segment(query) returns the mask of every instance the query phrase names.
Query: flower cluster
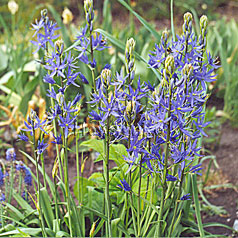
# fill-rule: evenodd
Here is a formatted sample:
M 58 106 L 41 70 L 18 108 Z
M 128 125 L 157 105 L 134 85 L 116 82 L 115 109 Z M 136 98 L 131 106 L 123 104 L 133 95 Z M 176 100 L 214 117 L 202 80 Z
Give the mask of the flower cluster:
M 16 165 L 16 170 L 22 172 L 24 175 L 24 182 L 27 187 L 33 186 L 32 185 L 32 179 L 31 170 L 25 165 L 21 162 Z
M 121 142 L 127 144 L 127 148 L 128 156 L 124 157 L 129 166 L 128 173 L 134 167 L 146 165 L 149 174 L 154 173 L 159 173 L 163 182 L 163 175 L 162 171 L 166 170 L 166 181 L 183 181 L 183 176 L 187 173 L 198 173 L 201 168 L 200 164 L 193 166 L 193 160 L 196 156 L 200 156 L 199 152 L 201 148 L 197 146 L 197 141 L 202 135 L 206 136 L 204 129 L 209 123 L 205 121 L 203 108 L 208 98 L 206 91 L 206 84 L 215 80 L 214 68 L 215 70 L 217 65 L 212 64 L 213 60 L 208 52 L 204 52 L 205 42 L 197 39 L 192 32 L 192 15 L 188 13 L 184 15 L 183 36 L 177 36 L 177 40 L 168 41 L 168 32 L 163 32 L 160 45 L 155 44 L 155 51 L 150 52 L 149 66 L 159 71 L 161 76 L 161 81 L 157 87 L 152 86 L 150 82 L 141 84 L 139 79 L 134 90 L 132 86 L 134 78 L 134 72 L 135 68 L 133 54 L 135 43 L 134 39 L 129 39 L 126 46 L 126 65 L 127 73 L 124 77 L 122 72 L 117 74 L 113 77 L 110 70 L 103 70 L 97 84 L 97 91 L 92 96 L 92 100 L 90 103 L 98 105 L 98 109 L 91 112 L 90 117 L 94 120 L 98 121 L 100 125 L 97 135 L 101 138 L 105 138 L 106 130 L 106 123 L 110 123 L 110 139 L 114 142 Z M 202 34 L 206 36 L 206 18 L 202 16 L 201 20 Z M 125 189 L 126 181 L 122 180 L 123 189 L 129 191 L 128 186 Z M 172 172 L 173 165 L 178 165 L 176 173 Z M 142 102 L 143 100 L 148 102 L 145 107 Z M 185 200 L 186 196 L 180 200 Z M 126 81 L 130 83 L 125 84 Z

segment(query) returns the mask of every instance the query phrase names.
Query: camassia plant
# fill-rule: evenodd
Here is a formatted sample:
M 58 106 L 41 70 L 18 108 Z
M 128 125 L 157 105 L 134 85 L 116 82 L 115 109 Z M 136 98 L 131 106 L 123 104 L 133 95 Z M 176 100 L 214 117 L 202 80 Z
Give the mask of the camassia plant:
M 35 201 L 29 206 L 17 197 L 18 206 L 14 209 L 18 216 L 14 216 L 8 211 L 14 208 L 1 199 L 2 219 L 5 225 L 14 222 L 16 228 L 9 231 L 4 225 L 2 235 L 59 236 L 83 237 L 87 236 L 118 237 L 169 237 L 180 236 L 183 231 L 197 233 L 198 229 L 194 219 L 194 211 L 191 205 L 192 194 L 189 179 L 191 174 L 199 174 L 201 167 L 198 160 L 201 156 L 198 140 L 204 134 L 204 128 L 209 124 L 204 121 L 205 105 L 208 98 L 206 91 L 207 83 L 215 80 L 214 70 L 216 66 L 210 54 L 206 51 L 207 17 L 203 15 L 200 20 L 200 34 L 197 38 L 192 31 L 192 16 L 189 12 L 184 15 L 183 33 L 169 40 L 169 33 L 164 31 L 160 41 L 149 56 L 148 67 L 156 69 L 160 75 L 157 85 L 152 85 L 149 78 L 142 84 L 139 78 L 135 78 L 136 61 L 134 55 L 135 40 L 131 38 L 127 40 L 125 50 L 125 65 L 120 72 L 112 72 L 110 65 L 101 66 L 95 59 L 95 54 L 107 48 L 106 42 L 99 33 L 94 32 L 93 25 L 94 19 L 93 0 L 84 0 L 84 7 L 86 18 L 86 25 L 79 34 L 73 47 L 65 50 L 63 42 L 58 39 L 56 23 L 49 20 L 46 9 L 41 11 L 41 19 L 33 24 L 36 50 L 44 52 L 44 57 L 39 60 L 46 73 L 43 81 L 49 85 L 48 94 L 51 104 L 49 111 L 44 120 L 40 120 L 36 112 L 32 111 L 19 138 L 24 141 L 32 144 L 34 153 L 32 157 L 22 152 L 36 167 L 36 176 L 34 176 L 36 197 L 28 190 L 29 197 Z M 98 154 L 96 161 L 103 161 L 103 173 L 94 173 L 88 179 L 83 177 L 85 160 L 83 153 L 78 152 L 83 127 L 79 122 L 79 113 L 82 101 L 81 95 L 70 95 L 70 87 L 79 87 L 80 82 L 90 84 L 94 90 L 88 103 L 93 107 L 89 115 L 95 125 L 94 138 L 81 142 L 80 146 L 94 149 Z M 52 173 L 52 181 L 45 171 L 44 152 L 49 145 L 51 134 L 54 139 L 56 158 Z M 77 170 L 77 176 L 73 195 L 70 190 L 68 161 L 69 153 L 75 153 Z M 87 79 L 76 65 L 79 59 L 91 69 L 92 77 Z M 25 223 L 27 216 L 34 216 L 34 222 Z M 36 132 L 41 135 L 36 140 Z M 70 149 L 75 145 L 76 150 Z

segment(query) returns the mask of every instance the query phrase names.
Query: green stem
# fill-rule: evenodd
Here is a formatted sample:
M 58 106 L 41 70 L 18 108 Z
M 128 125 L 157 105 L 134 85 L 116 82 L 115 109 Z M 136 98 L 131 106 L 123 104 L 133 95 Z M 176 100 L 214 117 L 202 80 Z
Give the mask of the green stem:
M 47 186 L 46 179 L 45 168 L 44 161 L 43 152 L 40 157 L 41 159 L 42 168 L 43 172 L 44 186 L 45 188 Z
M 93 44 L 92 40 L 93 36 L 92 33 L 93 29 L 91 30 L 90 31 L 90 44 L 91 52 L 90 50 L 91 56 L 91 61 L 93 64 L 94 57 Z M 92 75 L 93 83 L 94 92 L 96 92 L 96 85 L 94 72 L 94 68 L 90 71 L 92 71 Z
M 182 184 L 184 175 L 184 171 L 182 171 L 181 179 L 180 182 L 179 189 L 177 197 L 177 199 L 174 211 L 173 216 L 171 223 L 168 237 L 170 237 L 172 232 L 173 232 L 174 229 L 173 228 L 175 220 L 177 213 L 178 206 L 180 199 L 182 191 Z
M 3 215 L 3 204 L 4 203 L 0 202 L 0 210 L 1 224 L 2 222 L 1 227 L 3 228 L 5 225 L 5 223 Z
M 175 33 L 174 29 L 173 16 L 173 0 L 171 0 L 170 5 L 171 19 L 171 28 L 173 39 L 174 41 L 175 39 Z
M 66 195 L 67 205 L 69 221 L 70 237 L 73 237 L 72 229 L 71 214 L 71 204 L 69 194 L 69 189 L 68 172 L 68 158 L 67 143 L 67 139 L 65 135 L 64 138 L 64 144 L 65 150 L 63 151 L 65 151 L 64 155 L 65 153 L 64 164 L 64 175 L 65 179 Z
M 8 203 L 11 203 L 12 194 L 13 186 L 13 178 L 14 180 L 13 171 L 13 164 L 11 161 L 10 175 L 10 180 L 9 178 L 10 182 L 9 195 L 8 199 Z
M 55 196 L 55 214 L 58 226 L 60 229 L 60 224 L 58 212 L 58 202 L 57 193 L 55 192 L 54 196 Z M 54 178 L 55 191 L 56 191 L 57 191 L 57 189 L 56 176 Z
M 155 236 L 161 237 L 161 221 L 163 214 L 164 204 L 165 200 L 165 196 L 167 188 L 167 184 L 166 179 L 168 167 L 168 157 L 169 151 L 170 133 L 170 121 L 168 122 L 167 131 L 166 145 L 165 152 L 164 167 L 163 171 L 162 188 L 162 195 L 161 199 L 160 208 L 158 219 L 158 227 L 157 225 Z M 171 114 L 171 103 L 172 93 L 171 86 L 169 83 L 169 103 L 168 114 L 168 118 L 170 118 Z
M 138 195 L 138 200 L 137 198 L 138 204 L 137 219 L 138 228 L 138 232 L 137 234 L 139 238 L 140 236 L 140 221 L 141 207 L 141 203 L 140 198 L 141 190 L 142 174 L 142 159 L 143 155 L 141 155 L 140 165 L 139 172 L 139 180 Z
M 37 209 L 39 213 L 39 217 L 41 229 L 44 237 L 47 237 L 44 224 L 41 207 L 41 203 L 40 186 L 39 169 L 38 165 L 39 159 L 39 154 L 38 157 L 36 153 L 37 147 L 35 137 L 34 121 L 32 127 L 33 139 L 34 151 L 34 155 L 36 163 L 36 167 L 37 181 L 37 196 L 38 204 L 39 204 L 37 208 Z
M 22 185 L 22 172 L 20 172 L 19 177 L 19 183 L 18 190 L 18 194 L 21 195 Z
M 79 134 L 80 133 L 76 134 L 76 158 L 77 176 L 77 186 L 78 192 L 80 195 L 79 199 L 79 203 L 83 204 L 83 168 L 82 170 L 83 162 L 83 151 L 81 154 L 81 174 L 82 176 L 81 183 L 80 182 L 80 174 L 79 157 L 79 147 L 78 142 L 79 138 Z M 84 221 L 84 213 L 83 208 L 84 207 L 80 208 L 80 215 L 82 227 L 82 235 L 85 236 Z M 80 191 L 80 184 L 81 184 L 81 192 Z M 77 127 L 77 122 L 76 124 L 76 129 Z
M 63 180 L 62 166 L 62 162 L 59 149 L 59 145 L 57 143 L 56 145 L 57 159 L 59 162 L 59 167 L 61 180 Z M 53 122 L 54 134 L 56 138 L 58 134 L 57 132 L 56 119 L 54 119 Z M 55 104 L 53 98 L 51 97 L 50 99 L 52 108 L 56 107 L 55 106 Z M 52 90 L 52 86 L 50 83 L 49 86 L 50 91 Z
M 138 237 L 138 234 L 137 236 L 138 233 L 137 234 L 136 221 L 134 211 L 133 202 L 132 193 L 130 193 L 130 203 L 132 215 L 133 225 L 136 237 Z
M 108 115 L 107 121 L 107 125 L 106 142 L 106 159 L 104 161 L 104 170 L 106 182 L 106 191 L 105 198 L 107 211 L 108 221 L 108 236 L 111 237 L 112 237 L 111 222 L 111 208 L 110 204 L 109 187 L 109 161 L 110 143 L 110 136 L 109 132 L 110 126 L 110 118 Z

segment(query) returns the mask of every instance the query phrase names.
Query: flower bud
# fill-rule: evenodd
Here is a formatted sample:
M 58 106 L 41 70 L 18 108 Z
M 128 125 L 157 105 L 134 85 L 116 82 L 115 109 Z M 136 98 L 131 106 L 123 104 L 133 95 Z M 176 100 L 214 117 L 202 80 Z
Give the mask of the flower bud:
M 93 4 L 93 0 L 84 0 L 84 7 L 85 15 L 87 23 L 90 27 L 90 31 L 92 31 L 92 22 L 94 18 Z
M 59 105 L 62 106 L 64 101 L 64 94 L 60 92 L 56 95 L 56 99 Z
M 53 179 L 57 176 L 59 167 L 59 164 L 57 158 L 54 163 L 54 165 L 52 171 L 52 175 Z
M 129 62 L 131 58 L 131 57 L 133 54 L 134 49 L 135 45 L 135 40 L 133 38 L 129 38 L 131 39 L 127 40 L 126 45 L 126 58 Z
M 162 37 L 161 38 L 163 43 L 166 43 L 168 39 L 169 33 L 167 30 L 164 30 L 162 33 Z
M 64 43 L 62 39 L 60 39 L 56 41 L 55 44 L 56 48 L 55 46 L 56 49 L 56 53 L 59 55 L 62 55 L 64 48 Z
M 106 68 L 102 70 L 101 75 L 102 82 L 106 85 L 109 86 L 109 85 L 111 78 L 111 70 Z
M 94 235 L 95 230 L 96 226 L 96 222 L 93 222 L 92 226 L 90 230 L 90 237 L 93 237 Z
M 200 19 L 200 30 L 199 43 L 202 47 L 203 53 L 206 47 L 206 41 L 207 29 L 208 21 L 207 16 L 203 15 Z
M 200 19 L 200 31 L 202 29 L 206 29 L 208 24 L 208 20 L 206 15 L 203 15 Z
M 185 75 L 189 77 L 191 74 L 193 70 L 193 68 L 192 64 L 188 64 L 186 63 L 183 68 L 182 71 L 183 75 Z
M 134 60 L 133 53 L 135 45 L 135 40 L 132 38 L 131 38 L 127 40 L 126 45 L 125 55 L 126 67 L 127 73 L 130 74 L 130 78 L 131 82 L 130 83 L 132 82 L 133 78 L 134 75 L 130 73 L 134 71 Z
M 34 120 L 36 117 L 37 116 L 35 111 L 32 109 L 31 108 L 30 116 L 29 114 L 31 121 L 35 121 Z
M 186 42 L 191 34 L 192 28 L 192 14 L 189 12 L 188 12 L 184 14 L 184 21 L 183 28 L 183 32 L 186 38 Z
M 93 4 L 93 0 L 84 0 L 84 6 L 85 12 L 89 12 L 90 10 L 91 8 L 92 10 Z
M 17 3 L 13 0 L 12 0 L 8 2 L 8 8 L 12 15 L 16 15 L 15 14 L 18 10 L 19 7 Z
M 63 23 L 66 24 L 70 24 L 68 23 L 72 22 L 73 18 L 73 14 L 72 13 L 68 8 L 64 8 L 64 10 L 62 14 L 63 19 Z
M 135 110 L 135 101 L 131 101 L 127 102 L 126 108 L 126 112 L 129 113 L 136 111 Z
M 184 14 L 184 23 L 185 21 L 188 25 L 190 21 L 191 23 L 192 19 L 192 14 L 189 12 L 188 12 Z
M 47 9 L 43 9 L 42 11 L 41 9 L 41 16 L 44 20 L 46 18 L 48 14 L 48 10 Z
M 170 74 L 171 75 L 174 71 L 174 57 L 170 55 L 166 58 L 165 63 L 166 74 L 168 71 Z

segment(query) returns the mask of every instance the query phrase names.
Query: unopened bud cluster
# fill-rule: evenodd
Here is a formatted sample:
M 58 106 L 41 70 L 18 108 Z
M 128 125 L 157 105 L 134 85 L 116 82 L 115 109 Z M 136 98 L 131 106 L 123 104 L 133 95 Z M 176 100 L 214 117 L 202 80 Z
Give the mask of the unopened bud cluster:
M 135 40 L 133 38 L 129 38 L 131 39 L 127 40 L 126 47 L 125 56 L 127 57 L 125 57 L 127 73 L 131 75 L 130 76 L 131 81 L 133 80 L 134 76 L 133 71 L 134 73 L 134 65 L 135 61 L 133 53 L 134 51 L 135 44 Z
M 90 28 L 91 33 L 93 29 L 94 10 L 93 9 L 93 0 L 85 0 L 84 3 L 84 9 L 85 13 L 86 21 Z
M 165 29 L 162 33 L 161 39 L 161 43 L 165 50 L 166 48 L 168 47 L 166 47 L 169 34 L 170 33 L 166 30 Z
M 186 41 L 188 40 L 191 34 L 192 30 L 192 14 L 189 12 L 188 12 L 184 14 L 184 20 L 183 29 L 183 33 L 185 36 Z
M 172 78 L 171 77 L 174 71 L 175 66 L 174 63 L 174 57 L 169 55 L 169 57 L 168 55 L 165 61 L 165 63 L 164 76 L 167 81 L 168 78 Z
M 101 79 L 104 85 L 107 87 L 109 86 L 111 78 L 111 70 L 106 68 L 102 70 L 101 75 Z
M 199 42 L 203 49 L 207 48 L 206 47 L 206 41 L 207 29 L 208 21 L 207 16 L 203 15 L 200 19 L 200 31 Z

